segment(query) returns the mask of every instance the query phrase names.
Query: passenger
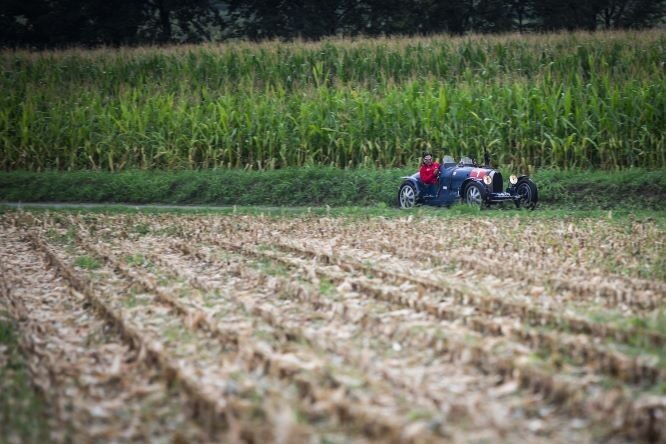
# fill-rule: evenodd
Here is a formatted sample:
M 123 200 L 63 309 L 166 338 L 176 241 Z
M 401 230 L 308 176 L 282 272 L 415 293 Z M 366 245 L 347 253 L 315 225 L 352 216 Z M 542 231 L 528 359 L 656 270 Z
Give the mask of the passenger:
M 421 181 L 425 185 L 424 190 L 424 198 L 432 198 L 436 196 L 436 185 L 437 187 L 440 171 L 440 164 L 433 161 L 432 154 L 424 152 L 422 164 L 419 171 Z

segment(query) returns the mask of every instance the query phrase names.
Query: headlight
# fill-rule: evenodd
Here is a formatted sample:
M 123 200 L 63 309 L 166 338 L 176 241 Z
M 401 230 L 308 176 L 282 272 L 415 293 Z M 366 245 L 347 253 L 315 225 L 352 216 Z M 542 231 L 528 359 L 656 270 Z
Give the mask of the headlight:
M 487 185 L 491 185 L 492 181 L 492 177 L 489 175 L 487 175 L 483 177 L 483 182 Z
M 515 175 L 511 175 L 510 178 L 510 182 L 513 186 L 514 185 L 516 184 L 518 180 L 517 181 L 517 176 Z

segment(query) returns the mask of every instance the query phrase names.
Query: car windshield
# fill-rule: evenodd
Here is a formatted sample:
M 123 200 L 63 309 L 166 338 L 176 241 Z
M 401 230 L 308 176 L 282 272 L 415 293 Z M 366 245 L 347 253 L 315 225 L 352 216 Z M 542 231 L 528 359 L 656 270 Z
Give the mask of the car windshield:
M 444 164 L 455 163 L 455 161 L 453 157 L 449 155 L 444 155 L 442 163 Z
M 463 156 L 460 161 L 461 164 L 466 165 L 473 165 L 473 162 L 471 158 L 464 156 Z

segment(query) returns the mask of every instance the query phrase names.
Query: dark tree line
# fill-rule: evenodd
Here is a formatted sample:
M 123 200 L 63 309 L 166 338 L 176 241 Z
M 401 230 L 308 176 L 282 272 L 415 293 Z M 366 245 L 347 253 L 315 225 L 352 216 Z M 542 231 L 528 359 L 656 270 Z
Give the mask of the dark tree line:
M 0 10 L 0 42 L 5 46 L 23 46 L 52 47 L 78 45 L 94 46 L 99 45 L 128 45 L 150 43 L 195 42 L 215 40 L 228 25 L 223 16 L 218 3 L 208 0 L 4 0 Z
M 0 9 L 0 43 L 4 46 L 50 47 L 77 45 L 125 45 L 158 43 L 216 41 L 231 38 L 246 38 L 257 40 L 269 38 L 290 39 L 294 38 L 315 39 L 335 35 L 405 35 L 442 33 L 461 34 L 468 32 L 524 32 L 557 30 L 639 28 L 665 24 L 666 0 L 3 0 Z

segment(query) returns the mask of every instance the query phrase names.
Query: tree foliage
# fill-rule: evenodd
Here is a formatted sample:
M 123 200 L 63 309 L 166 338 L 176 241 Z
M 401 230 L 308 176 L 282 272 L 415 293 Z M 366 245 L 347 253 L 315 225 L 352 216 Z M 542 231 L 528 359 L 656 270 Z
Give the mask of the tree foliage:
M 460 34 L 469 33 L 548 31 L 554 30 L 640 28 L 663 24 L 666 13 L 666 0 L 319 0 L 115 0 L 4 0 L 0 10 L 0 45 L 5 46 L 56 47 L 72 45 L 115 45 L 215 41 L 231 38 L 246 38 L 254 40 L 300 38 L 313 41 L 331 35 L 404 35 L 442 33 Z

